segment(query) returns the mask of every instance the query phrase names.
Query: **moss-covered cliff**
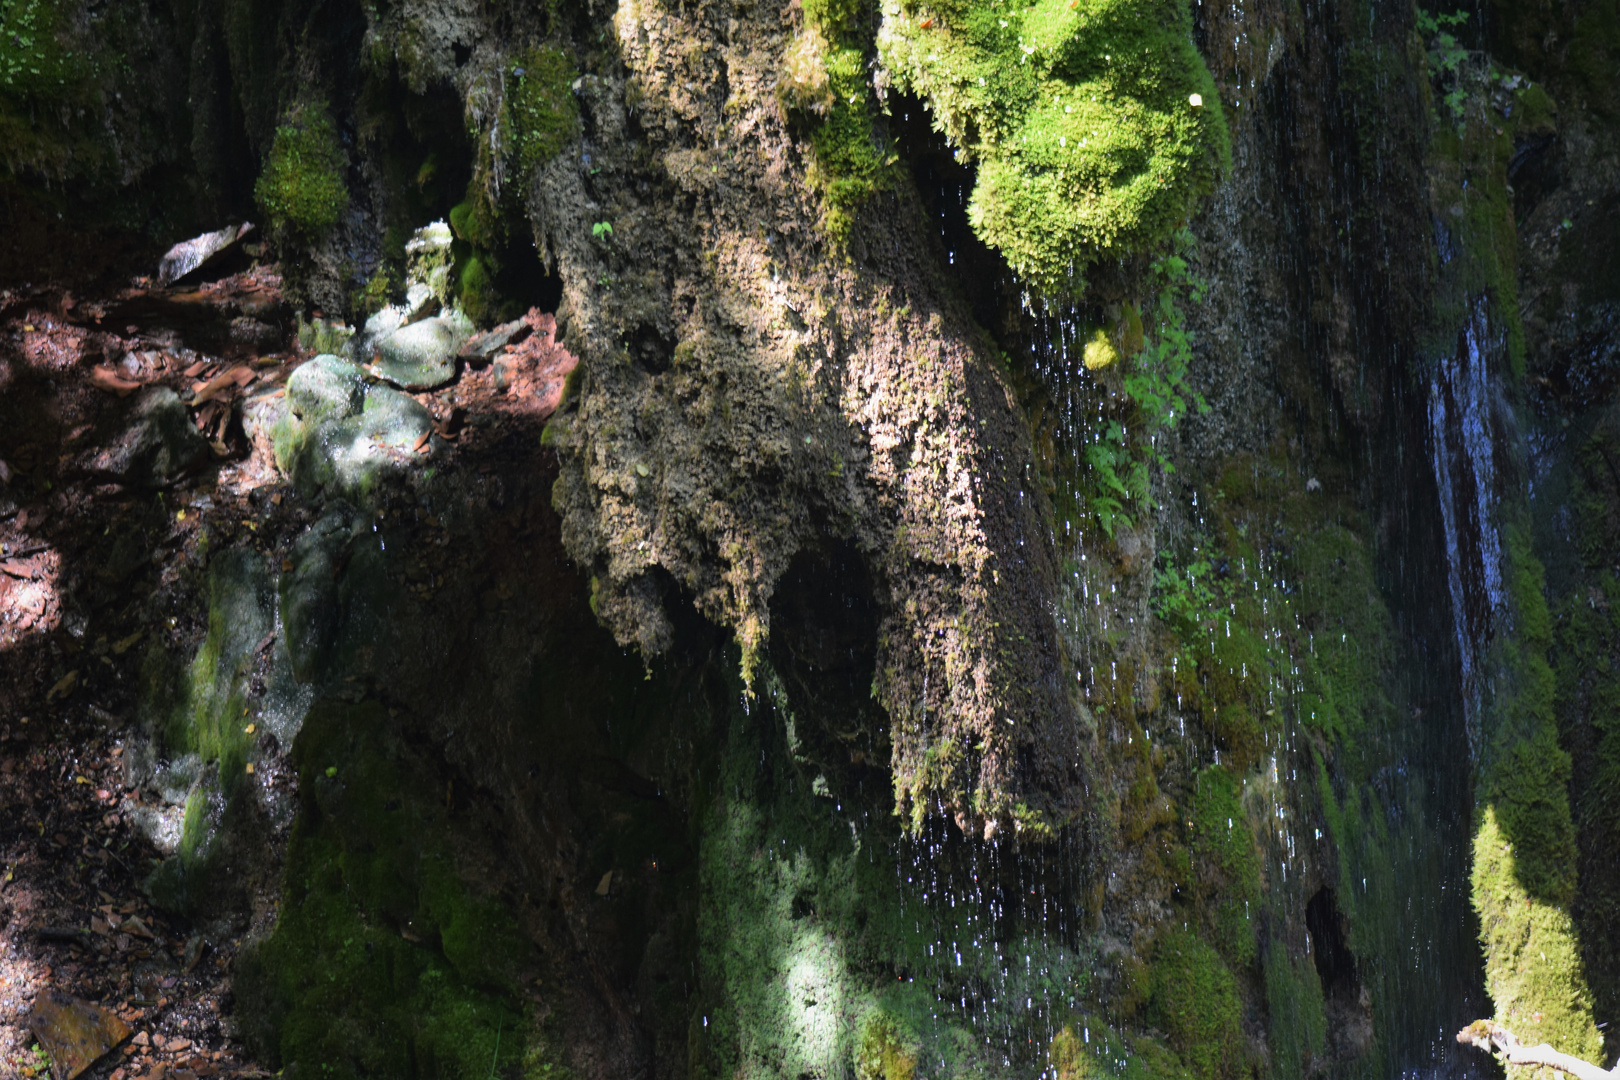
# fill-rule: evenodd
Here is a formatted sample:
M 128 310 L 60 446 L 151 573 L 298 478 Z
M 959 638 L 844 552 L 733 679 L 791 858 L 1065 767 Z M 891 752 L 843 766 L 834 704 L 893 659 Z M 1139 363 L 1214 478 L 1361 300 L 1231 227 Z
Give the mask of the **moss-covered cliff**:
M 1453 1031 L 1482 1014 L 1595 1059 L 1617 997 L 1613 683 L 1614 442 L 1616 114 L 1602 64 L 1619 49 L 1612 2 L 1552 16 L 1491 8 L 1462 15 L 1397 4 L 889 4 L 838 2 L 150 2 L 109 11 L 69 0 L 7 0 L 0 66 L 10 278 L 86 282 L 226 217 L 259 222 L 250 258 L 278 264 L 298 325 L 298 367 L 283 392 L 252 393 L 219 428 L 219 458 L 275 495 L 260 522 L 208 537 L 172 588 L 190 619 L 145 648 L 132 776 L 172 835 L 146 889 L 180 920 L 251 931 L 235 973 L 239 1031 L 259 1060 L 292 1076 L 1269 1077 L 1389 1074 L 1455 1065 Z M 516 349 L 545 358 L 547 378 L 514 382 Z

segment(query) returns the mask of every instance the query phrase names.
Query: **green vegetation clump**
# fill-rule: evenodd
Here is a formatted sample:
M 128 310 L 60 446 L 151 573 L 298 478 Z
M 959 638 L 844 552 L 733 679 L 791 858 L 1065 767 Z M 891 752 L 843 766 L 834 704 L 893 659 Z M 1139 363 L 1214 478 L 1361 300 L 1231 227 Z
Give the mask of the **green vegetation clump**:
M 1185 305 L 1202 303 L 1205 285 L 1188 263 L 1194 241 L 1189 229 L 1179 229 L 1170 237 L 1170 249 L 1152 261 L 1149 279 L 1154 291 L 1154 302 L 1145 315 L 1127 302 L 1116 305 L 1111 327 L 1098 327 L 1074 342 L 1087 369 L 1113 372 L 1118 391 L 1113 397 L 1114 407 L 1084 441 L 1085 481 L 1078 492 L 1086 512 L 1110 538 L 1121 524 L 1129 528 L 1135 514 L 1148 503 L 1153 468 L 1167 475 L 1175 470 L 1159 446 L 1161 436 L 1174 429 L 1189 410 L 1204 413 L 1210 409 L 1202 395 L 1187 384 L 1191 361 L 1191 337 L 1186 327 Z M 1079 513 L 1079 507 L 1060 507 L 1060 513 Z
M 1196 1080 L 1230 1080 L 1245 1073 L 1246 1054 L 1241 1023 L 1242 1009 L 1235 980 L 1216 950 L 1186 930 L 1172 930 L 1160 940 L 1154 952 L 1149 1020 L 1167 1035 L 1171 1045 Z
M 509 62 L 507 69 L 505 119 L 508 138 L 507 161 L 509 176 L 517 179 L 520 186 L 539 166 L 557 155 L 577 133 L 577 106 L 570 86 L 577 74 L 567 55 L 551 45 L 526 49 Z
M 1191 5 L 1182 0 L 1042 0 L 1030 5 L 1003 0 L 884 0 L 879 53 L 897 84 L 925 98 L 937 124 L 964 157 L 978 161 L 978 177 L 968 210 L 977 234 L 1004 254 L 1014 271 L 1048 294 L 1078 294 L 1091 263 L 1149 249 L 1167 239 L 1230 166 L 1230 138 L 1214 81 L 1193 43 Z
M 336 226 L 348 204 L 349 194 L 343 175 L 347 165 L 337 128 L 323 104 L 303 104 L 290 110 L 276 131 L 263 173 L 255 185 L 255 197 L 269 222 L 272 235 L 307 242 L 319 240 Z
M 875 127 L 877 105 L 868 74 L 869 27 L 865 26 L 859 6 L 851 0 L 805 0 L 803 7 L 804 28 L 787 51 L 785 77 L 778 85 L 782 103 L 808 130 L 813 153 L 809 177 L 824 197 L 824 227 L 835 242 L 847 239 L 860 207 L 894 180 L 896 157 L 882 142 Z

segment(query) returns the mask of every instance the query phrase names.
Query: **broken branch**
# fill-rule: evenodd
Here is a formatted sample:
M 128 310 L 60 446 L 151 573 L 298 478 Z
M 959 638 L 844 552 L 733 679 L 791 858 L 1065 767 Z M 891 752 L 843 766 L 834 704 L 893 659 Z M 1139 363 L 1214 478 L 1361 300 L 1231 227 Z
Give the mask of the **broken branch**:
M 1608 1071 L 1599 1066 L 1557 1050 L 1545 1043 L 1527 1047 L 1508 1029 L 1490 1020 L 1479 1020 L 1460 1031 L 1456 1037 L 1457 1041 L 1499 1055 L 1505 1064 L 1527 1066 L 1545 1066 L 1568 1073 L 1582 1080 L 1615 1080 L 1620 1077 L 1620 1071 Z

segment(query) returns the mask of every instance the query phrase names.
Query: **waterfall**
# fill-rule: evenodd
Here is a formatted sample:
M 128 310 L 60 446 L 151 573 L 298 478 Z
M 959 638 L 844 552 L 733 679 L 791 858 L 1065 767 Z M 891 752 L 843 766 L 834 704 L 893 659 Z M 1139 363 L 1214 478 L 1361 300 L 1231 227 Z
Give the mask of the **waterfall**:
M 1494 393 L 1488 365 L 1500 346 L 1491 336 L 1485 299 L 1475 300 L 1454 351 L 1440 360 L 1429 386 L 1428 411 L 1431 451 L 1446 549 L 1446 573 L 1461 674 L 1465 719 L 1471 756 L 1477 760 L 1479 749 L 1479 715 L 1485 674 L 1479 666 L 1480 653 L 1505 609 L 1501 540 L 1491 508 L 1496 498 L 1497 470 L 1491 427 Z

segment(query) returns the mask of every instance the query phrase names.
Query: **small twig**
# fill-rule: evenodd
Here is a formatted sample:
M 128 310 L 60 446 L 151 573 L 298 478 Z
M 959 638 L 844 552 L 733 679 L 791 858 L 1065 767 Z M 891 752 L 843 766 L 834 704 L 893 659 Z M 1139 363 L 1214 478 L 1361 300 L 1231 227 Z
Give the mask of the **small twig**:
M 1599 1066 L 1554 1049 L 1545 1043 L 1527 1047 L 1508 1029 L 1490 1020 L 1479 1020 L 1458 1032 L 1456 1041 L 1499 1055 L 1505 1064 L 1550 1067 L 1570 1074 L 1581 1080 L 1618 1080 L 1620 1071 L 1608 1071 Z

